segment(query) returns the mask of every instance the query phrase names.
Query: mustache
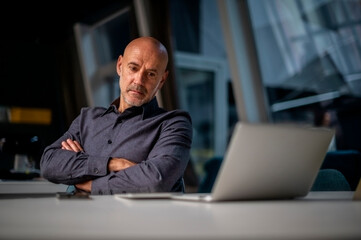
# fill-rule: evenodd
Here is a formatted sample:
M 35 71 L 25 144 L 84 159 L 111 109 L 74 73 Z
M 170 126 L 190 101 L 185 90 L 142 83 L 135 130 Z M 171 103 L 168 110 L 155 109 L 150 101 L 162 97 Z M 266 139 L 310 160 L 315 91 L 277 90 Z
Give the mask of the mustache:
M 141 93 L 145 95 L 147 92 L 146 88 L 140 85 L 133 84 L 129 86 L 128 86 L 126 90 L 129 91 L 136 91 Z

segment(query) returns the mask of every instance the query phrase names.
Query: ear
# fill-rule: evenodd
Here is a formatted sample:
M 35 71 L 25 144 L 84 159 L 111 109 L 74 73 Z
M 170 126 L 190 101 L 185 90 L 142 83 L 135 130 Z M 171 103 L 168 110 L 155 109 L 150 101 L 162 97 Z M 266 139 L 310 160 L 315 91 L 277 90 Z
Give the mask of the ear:
M 158 90 L 162 88 L 163 84 L 164 84 L 168 77 L 169 71 L 168 70 L 164 72 L 161 80 L 159 84 Z
M 116 66 L 116 70 L 118 75 L 121 76 L 121 70 L 122 60 L 122 56 L 121 54 L 118 58 Z

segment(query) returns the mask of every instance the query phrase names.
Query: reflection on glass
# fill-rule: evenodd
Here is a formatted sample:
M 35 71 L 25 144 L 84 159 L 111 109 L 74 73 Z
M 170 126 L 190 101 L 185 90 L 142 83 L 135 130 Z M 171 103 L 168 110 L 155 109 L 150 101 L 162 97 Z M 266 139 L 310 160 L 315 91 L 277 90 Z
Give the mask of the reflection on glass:
M 187 85 L 182 88 L 180 96 L 182 104 L 189 112 L 192 117 L 193 128 L 194 134 L 192 148 L 192 160 L 198 163 L 196 166 L 203 163 L 208 159 L 214 155 L 214 144 L 213 146 L 214 133 L 214 74 L 211 72 L 195 70 L 194 69 L 178 68 L 177 71 L 177 76 L 181 79 L 187 79 Z
M 360 121 L 361 97 L 361 8 L 360 1 L 354 0 L 345 1 L 341 0 L 314 1 L 308 0 L 277 0 L 273 1 L 254 0 L 248 1 L 260 64 L 263 82 L 268 94 L 268 100 L 273 121 L 278 122 L 300 122 L 318 125 L 327 122 L 327 126 L 338 128 L 336 143 L 338 149 L 361 149 L 360 143 L 358 139 L 361 132 L 360 126 L 355 121 Z M 327 121 L 323 120 L 332 117 Z
M 224 62 L 196 55 L 177 52 L 175 55 L 176 59 L 176 74 L 178 94 L 180 101 L 180 107 L 188 111 L 192 117 L 193 129 L 193 140 L 191 152 L 191 157 L 197 172 L 201 177 L 204 171 L 203 166 L 206 161 L 216 156 L 223 156 L 226 148 L 229 129 L 229 114 L 227 83 L 224 72 Z

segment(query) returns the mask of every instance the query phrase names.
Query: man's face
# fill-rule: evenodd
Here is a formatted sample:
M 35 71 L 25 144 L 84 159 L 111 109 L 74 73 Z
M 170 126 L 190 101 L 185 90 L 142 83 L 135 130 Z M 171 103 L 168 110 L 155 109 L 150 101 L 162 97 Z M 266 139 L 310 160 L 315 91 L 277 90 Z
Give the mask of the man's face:
M 123 57 L 120 56 L 117 63 L 117 70 L 120 77 L 119 83 L 121 92 L 121 104 L 120 108 L 124 110 L 129 107 L 134 106 L 140 106 L 150 101 L 155 96 L 157 92 L 162 86 L 167 77 L 168 72 L 165 71 L 166 66 L 166 62 L 157 51 L 155 51 L 150 47 L 146 45 L 142 46 L 134 46 L 126 50 Z

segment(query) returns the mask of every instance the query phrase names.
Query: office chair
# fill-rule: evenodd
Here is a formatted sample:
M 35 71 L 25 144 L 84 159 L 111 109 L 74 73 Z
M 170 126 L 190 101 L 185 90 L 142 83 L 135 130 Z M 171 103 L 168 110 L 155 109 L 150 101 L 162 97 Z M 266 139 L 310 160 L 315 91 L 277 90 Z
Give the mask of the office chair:
M 351 191 L 351 188 L 347 180 L 343 174 L 339 171 L 335 169 L 321 169 L 318 174 L 315 180 L 311 189 L 311 191 Z
M 333 151 L 327 153 L 325 157 L 324 161 L 320 169 L 335 169 L 341 172 L 347 180 L 350 186 L 352 191 L 356 189 L 358 183 L 361 176 L 361 153 L 356 150 L 339 150 Z
M 221 164 L 223 160 L 223 157 L 219 156 L 219 157 L 216 156 L 206 161 L 204 168 L 206 173 L 205 176 L 200 183 L 198 188 L 198 192 L 201 193 L 210 193 L 214 184 L 216 177 L 220 168 Z

